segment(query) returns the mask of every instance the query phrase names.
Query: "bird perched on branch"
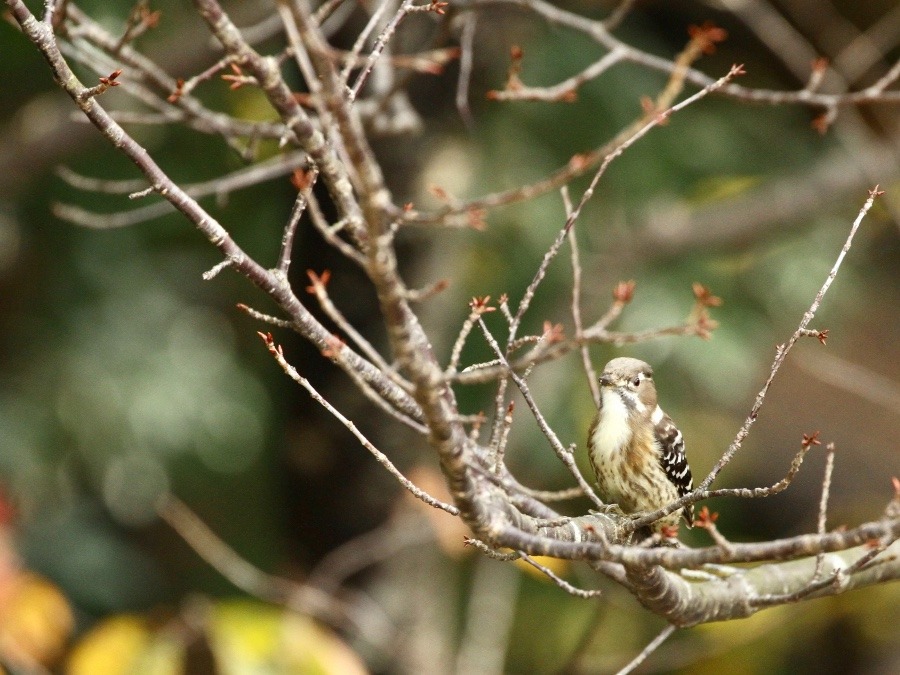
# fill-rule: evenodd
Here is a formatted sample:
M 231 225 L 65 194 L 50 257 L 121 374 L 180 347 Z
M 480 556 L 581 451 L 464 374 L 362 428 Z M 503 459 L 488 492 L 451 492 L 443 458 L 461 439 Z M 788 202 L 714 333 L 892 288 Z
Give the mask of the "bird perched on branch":
M 589 431 L 588 442 L 589 458 L 597 478 L 600 496 L 605 502 L 618 505 L 625 514 L 634 514 L 655 511 L 672 503 L 692 490 L 692 475 L 685 454 L 682 434 L 668 415 L 659 407 L 651 366 L 640 360 L 624 357 L 613 359 L 607 363 L 600 377 L 600 404 Z M 658 533 L 665 527 L 677 526 L 681 512 L 690 527 L 693 522 L 693 506 L 689 505 L 653 522 L 651 529 Z

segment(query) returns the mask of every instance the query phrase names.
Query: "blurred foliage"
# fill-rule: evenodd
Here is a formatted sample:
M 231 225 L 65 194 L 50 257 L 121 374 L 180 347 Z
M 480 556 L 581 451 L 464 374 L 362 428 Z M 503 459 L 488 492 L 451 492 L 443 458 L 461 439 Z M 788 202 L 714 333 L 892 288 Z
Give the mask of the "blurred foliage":
M 298 615 L 243 598 L 153 517 L 154 499 L 166 489 L 182 497 L 237 552 L 261 568 L 303 578 L 329 551 L 380 524 L 398 508 L 399 488 L 348 433 L 287 381 L 256 340 L 258 325 L 233 309 L 236 301 L 271 309 L 244 281 L 225 271 L 210 283 L 199 276 L 219 261 L 212 249 L 175 214 L 126 230 L 88 232 L 49 215 L 56 200 L 108 212 L 127 207 L 122 200 L 74 191 L 52 174 L 57 163 L 99 178 L 134 178 L 136 169 L 81 123 L 68 120 L 74 108 L 55 90 L 40 56 L 5 22 L 0 38 L 0 273 L 0 482 L 17 511 L 0 536 L 0 637 L 25 649 L 34 662 L 75 674 L 199 672 L 205 658 L 234 673 L 361 672 L 364 668 L 342 640 Z M 727 446 L 763 381 L 776 344 L 789 336 L 828 272 L 865 194 L 834 197 L 763 237 L 657 256 L 626 250 L 648 213 L 715 205 L 773 183 L 798 181 L 828 153 L 850 152 L 840 132 L 821 136 L 809 126 L 816 112 L 799 107 L 755 107 L 712 96 L 657 129 L 613 163 L 575 229 L 581 245 L 585 323 L 606 311 L 616 281 L 635 278 L 638 293 L 615 328 L 633 330 L 680 323 L 692 307 L 691 283 L 700 280 L 725 300 L 713 340 L 669 339 L 626 350 L 656 365 L 662 399 L 685 433 L 694 473 L 702 476 Z M 639 99 L 659 92 L 665 77 L 634 66 L 620 67 L 581 88 L 576 104 L 490 103 L 481 94 L 504 83 L 509 46 L 524 48 L 522 77 L 530 84 L 551 83 L 578 71 L 597 57 L 592 43 L 516 14 L 483 19 L 471 97 L 476 125 L 467 131 L 452 108 L 455 73 L 412 80 L 413 103 L 427 121 L 423 137 L 375 142 L 397 201 L 433 206 L 432 184 L 462 198 L 537 180 L 581 152 L 599 146 L 640 115 Z M 900 602 L 897 585 L 760 613 L 752 619 L 682 631 L 643 667 L 654 672 L 838 673 L 895 672 L 900 666 Z M 877 515 L 889 495 L 888 474 L 897 472 L 898 411 L 821 383 L 806 368 L 787 366 L 745 448 L 722 476 L 722 486 L 771 484 L 783 475 L 803 433 L 818 429 L 839 448 L 832 503 L 833 524 Z M 565 217 L 558 194 L 488 213 L 486 231 L 402 232 L 407 276 L 413 285 L 448 277 L 451 288 L 420 308 L 439 356 L 446 358 L 473 295 L 509 296 L 515 307 Z M 505 652 L 509 672 L 606 671 L 624 666 L 662 627 L 623 591 L 606 583 L 600 600 L 576 600 L 530 572 L 491 599 L 515 607 Z M 443 514 L 428 515 L 440 546 L 405 546 L 355 582 L 381 600 L 402 634 L 398 654 L 431 654 L 435 668 L 449 669 L 462 634 L 480 619 L 467 595 L 487 562 L 462 552 L 462 531 Z M 898 228 L 884 208 L 875 207 L 816 321 L 832 330 L 829 350 L 898 381 Z M 746 62 L 750 86 L 802 87 L 736 20 L 701 3 L 640 3 L 618 33 L 643 50 L 670 57 L 683 47 L 687 25 L 713 18 L 730 30 L 731 38 L 699 66 L 712 75 Z M 436 495 L 440 484 L 428 451 L 380 416 L 311 348 L 281 331 L 289 358 L 401 467 Z M 721 528 L 733 539 L 770 538 L 813 528 L 822 459 L 812 455 L 792 490 L 765 503 L 717 501 Z M 271 265 L 293 197 L 292 187 L 283 179 L 205 203 L 250 254 Z M 176 181 L 205 181 L 242 165 L 239 156 L 216 140 L 170 126 L 134 131 Z M 537 368 L 531 382 L 539 403 L 565 443 L 582 441 L 593 410 L 583 373 L 573 358 Z M 309 228 L 299 234 L 291 279 L 302 288 L 306 269 L 333 269 L 332 295 L 350 318 L 383 345 L 372 293 Z M 191 62 L 168 62 L 173 75 L 190 75 L 213 61 L 191 58 L 185 46 L 208 35 L 186 3 L 153 2 L 164 13 L 161 27 L 140 39 L 141 49 Z M 507 458 L 525 484 L 551 489 L 568 485 L 567 476 L 520 405 Z M 524 331 L 539 334 L 544 321 L 563 322 L 570 333 L 571 268 L 565 253 L 554 262 L 528 316 Z M 255 120 L 272 116 L 258 93 L 210 81 L 197 91 L 210 104 Z M 129 1 L 78 3 L 114 32 L 121 30 Z M 887 10 L 889 2 L 833 5 L 864 27 Z M 489 387 L 460 390 L 464 411 L 491 410 Z M 864 111 L 874 135 L 896 127 L 895 111 Z M 573 583 L 593 588 L 598 580 L 588 569 L 572 564 L 557 571 Z M 244 26 L 266 16 L 269 6 L 232 2 Z M 474 333 L 464 351 L 464 363 L 488 360 L 491 353 Z M 392 658 L 352 643 L 378 669 L 390 671 Z M 597 346 L 591 353 L 596 365 L 625 350 Z M 599 16 L 598 4 L 565 3 Z M 706 543 L 703 533 L 686 534 L 691 544 Z

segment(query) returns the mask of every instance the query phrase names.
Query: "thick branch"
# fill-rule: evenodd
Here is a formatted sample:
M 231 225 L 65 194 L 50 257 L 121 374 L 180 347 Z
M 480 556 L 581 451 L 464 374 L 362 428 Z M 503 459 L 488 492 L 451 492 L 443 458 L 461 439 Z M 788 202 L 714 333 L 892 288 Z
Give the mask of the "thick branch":
M 888 581 L 900 579 L 900 542 L 896 542 L 880 555 L 886 561 L 881 564 L 870 564 L 859 571 L 844 574 L 858 559 L 872 552 L 867 545 L 825 556 L 823 568 L 818 574 L 816 557 L 808 557 L 800 560 L 762 565 L 748 570 L 735 568 L 724 578 L 714 578 L 699 583 L 687 581 L 678 574 L 659 568 L 627 567 L 628 578 L 637 597 L 644 606 L 681 627 L 750 616 L 771 604 L 782 604 L 793 599 L 825 597 Z M 783 598 L 781 603 L 760 602 L 772 596 Z M 802 592 L 819 578 L 823 581 L 807 593 Z

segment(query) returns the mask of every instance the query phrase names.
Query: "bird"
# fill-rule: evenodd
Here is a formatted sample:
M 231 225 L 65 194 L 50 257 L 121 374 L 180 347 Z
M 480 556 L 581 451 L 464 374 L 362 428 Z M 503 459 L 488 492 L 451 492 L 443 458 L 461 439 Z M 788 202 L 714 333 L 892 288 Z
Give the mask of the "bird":
M 652 366 L 636 358 L 620 357 L 608 361 L 599 378 L 600 390 L 600 403 L 588 433 L 588 457 L 597 479 L 600 496 L 606 504 L 617 504 L 626 515 L 651 512 L 667 506 L 693 490 L 692 475 L 684 450 L 683 435 L 673 421 L 658 405 Z M 666 528 L 678 527 L 680 511 L 689 527 L 693 524 L 693 505 L 688 505 L 654 522 L 650 528 L 653 533 L 663 533 Z

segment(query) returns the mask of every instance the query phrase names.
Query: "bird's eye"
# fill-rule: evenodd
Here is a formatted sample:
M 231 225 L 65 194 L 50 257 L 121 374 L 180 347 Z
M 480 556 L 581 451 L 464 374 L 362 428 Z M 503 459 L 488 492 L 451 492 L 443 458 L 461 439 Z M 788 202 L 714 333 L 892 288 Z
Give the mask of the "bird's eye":
M 641 374 L 639 374 L 633 378 L 632 383 L 633 386 L 638 387 L 641 383 L 642 379 L 643 379 Z

